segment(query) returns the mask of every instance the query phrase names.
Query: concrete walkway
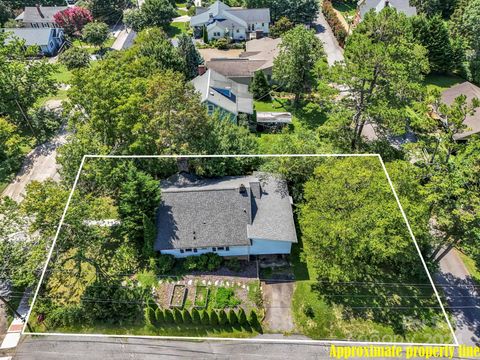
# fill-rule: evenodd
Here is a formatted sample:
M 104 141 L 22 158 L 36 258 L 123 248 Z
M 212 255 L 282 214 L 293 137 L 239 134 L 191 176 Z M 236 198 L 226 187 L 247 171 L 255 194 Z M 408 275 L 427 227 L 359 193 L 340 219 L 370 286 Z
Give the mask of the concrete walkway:
M 454 249 L 440 261 L 440 273 L 436 275 L 436 284 L 438 288 L 442 289 L 447 299 L 448 304 L 454 317 L 456 326 L 455 333 L 460 344 L 471 345 L 480 345 L 480 294 L 476 285 L 458 254 Z
M 133 45 L 133 42 L 137 35 L 135 31 L 131 29 L 124 29 L 119 32 L 119 33 L 111 47 L 111 49 L 116 50 L 121 50 L 129 48 Z
M 344 60 L 343 51 L 335 37 L 322 12 L 320 11 L 314 25 L 316 29 L 316 36 L 322 41 L 327 58 L 328 63 L 331 67 L 335 62 Z
M 0 349 L 7 349 L 16 347 L 19 341 L 21 336 L 21 332 L 23 328 L 25 319 L 26 319 L 29 309 L 29 299 L 31 295 L 31 291 L 25 291 L 18 307 L 17 311 L 22 317 L 15 316 L 15 317 L 7 331 L 6 335 L 3 340 L 0 346 Z

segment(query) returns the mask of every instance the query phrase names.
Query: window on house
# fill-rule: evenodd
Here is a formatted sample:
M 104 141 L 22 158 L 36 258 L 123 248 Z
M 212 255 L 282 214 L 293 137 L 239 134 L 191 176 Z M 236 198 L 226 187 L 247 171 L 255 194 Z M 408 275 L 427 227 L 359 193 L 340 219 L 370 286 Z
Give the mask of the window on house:
M 225 251 L 229 251 L 230 250 L 228 246 L 226 248 L 225 246 Z
M 239 29 L 237 29 L 236 32 L 239 33 Z
M 262 27 L 266 26 L 264 25 L 266 24 L 262 23 Z
M 212 251 L 215 252 L 217 251 L 217 248 L 216 247 L 212 247 Z
M 218 252 L 219 251 L 222 251 L 226 248 L 222 247 L 217 247 Z
M 182 249 L 180 249 L 180 253 L 184 253 L 184 250 Z
M 190 248 L 185 249 L 186 252 L 192 252 L 192 249 Z
M 195 247 L 193 250 L 194 253 L 197 253 L 198 251 Z
M 212 104 L 208 104 L 207 109 L 208 107 L 208 113 L 210 114 L 214 112 L 214 106 Z

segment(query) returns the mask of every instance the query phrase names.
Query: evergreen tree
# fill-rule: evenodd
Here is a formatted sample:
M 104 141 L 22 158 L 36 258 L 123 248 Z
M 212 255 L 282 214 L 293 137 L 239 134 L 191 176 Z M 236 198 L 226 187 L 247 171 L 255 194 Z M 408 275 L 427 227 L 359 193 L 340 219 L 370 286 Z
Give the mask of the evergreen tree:
M 142 253 L 145 258 L 151 258 L 155 256 L 154 248 L 154 244 L 156 237 L 156 228 L 154 223 L 148 216 L 144 214 L 143 217 L 143 226 L 144 234 L 143 238 L 144 244 L 143 243 Z
M 199 311 L 195 308 L 193 308 L 192 311 L 191 315 L 192 319 L 192 323 L 196 324 L 200 324 L 201 323 L 201 319 Z
M 153 326 L 154 324 L 155 313 L 154 312 L 150 306 L 146 306 L 144 310 L 144 316 L 145 322 L 148 326 L 149 325 Z M 153 316 L 152 314 L 153 312 Z
M 178 324 L 182 324 L 183 322 L 183 317 L 182 313 L 178 308 L 174 308 L 173 313 L 173 318 L 175 323 Z
M 181 58 L 184 60 L 184 73 L 187 80 L 190 80 L 194 78 L 198 75 L 198 66 L 204 62 L 203 59 L 194 44 L 190 36 L 186 34 L 181 34 L 178 38 L 178 45 L 177 49 Z
M 166 322 L 165 319 L 165 315 L 163 310 L 159 307 L 157 307 L 156 311 L 155 309 L 155 313 L 156 323 L 158 324 L 162 324 Z
M 251 327 L 255 329 L 259 329 L 260 328 L 258 318 L 256 312 L 252 309 L 249 314 L 248 319 L 248 321 Z
M 237 324 L 238 324 L 239 320 L 235 311 L 236 310 L 230 309 L 229 313 L 228 314 L 228 322 L 233 326 Z
M 215 310 L 211 310 L 209 314 L 210 325 L 215 326 L 219 325 L 219 317 L 216 311 Z
M 221 309 L 223 310 L 219 310 L 218 315 L 218 321 L 219 325 L 224 326 L 228 324 L 229 320 L 225 311 L 225 310 Z
M 185 309 L 182 311 L 183 315 L 183 322 L 186 324 L 191 324 L 192 322 L 192 317 L 188 309 Z
M 209 314 L 206 310 L 202 310 L 200 313 L 201 320 L 201 324 L 203 325 L 207 325 L 211 324 L 211 320 Z
M 447 26 L 442 18 L 438 14 L 428 20 L 428 34 L 427 41 L 423 45 L 428 49 L 428 55 L 431 71 L 443 73 L 447 73 L 451 71 L 453 66 L 452 59 L 453 53 L 452 46 Z
M 238 312 L 238 321 L 240 325 L 247 325 L 248 323 L 246 315 L 244 310 L 242 309 L 244 308 L 240 308 Z
M 263 71 L 259 70 L 254 73 L 254 76 L 249 87 L 250 92 L 252 92 L 254 99 L 266 101 L 270 100 L 270 92 L 271 88 Z
M 175 320 L 172 311 L 169 309 L 165 309 L 164 312 L 164 319 L 165 323 L 170 324 L 174 322 Z
M 210 43 L 209 42 L 208 36 L 208 32 L 206 26 L 203 26 L 202 32 L 203 42 L 206 44 Z

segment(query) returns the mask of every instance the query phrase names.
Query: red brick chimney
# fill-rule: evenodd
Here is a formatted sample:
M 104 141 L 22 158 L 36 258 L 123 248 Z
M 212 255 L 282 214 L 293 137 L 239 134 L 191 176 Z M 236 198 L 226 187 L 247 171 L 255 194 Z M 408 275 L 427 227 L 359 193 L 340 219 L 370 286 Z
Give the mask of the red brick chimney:
M 199 65 L 198 68 L 198 74 L 199 76 L 203 75 L 206 71 L 207 70 L 205 65 L 203 64 L 201 65 Z
M 38 12 L 42 19 L 43 17 L 44 19 L 44 16 L 41 10 L 41 5 L 39 4 L 37 4 L 35 5 Z

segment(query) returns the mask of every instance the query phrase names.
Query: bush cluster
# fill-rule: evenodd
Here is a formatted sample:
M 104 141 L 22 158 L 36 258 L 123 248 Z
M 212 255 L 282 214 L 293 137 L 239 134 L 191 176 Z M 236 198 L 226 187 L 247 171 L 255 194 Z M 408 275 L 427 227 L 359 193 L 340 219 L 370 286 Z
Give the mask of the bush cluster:
M 334 34 L 341 47 L 344 47 L 346 38 L 347 37 L 347 33 L 332 5 L 331 1 L 325 0 L 322 7 L 322 11 Z
M 177 324 L 213 326 L 234 326 L 239 325 L 251 328 L 261 332 L 261 326 L 255 311 L 251 310 L 248 316 L 242 308 L 237 311 L 230 309 L 228 312 L 224 310 L 200 310 L 193 308 L 192 310 L 166 309 L 162 309 L 150 301 L 144 310 L 145 324 L 152 326 L 159 326 L 173 324 Z
M 223 258 L 215 253 L 207 253 L 199 256 L 191 256 L 186 258 L 183 264 L 184 269 L 188 271 L 216 271 L 222 266 L 223 262 Z

